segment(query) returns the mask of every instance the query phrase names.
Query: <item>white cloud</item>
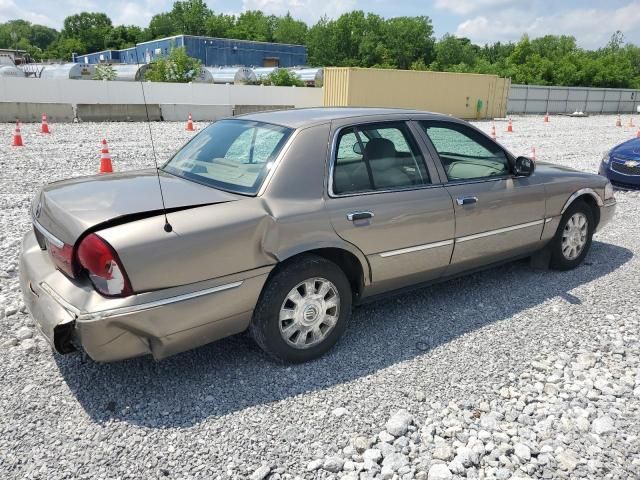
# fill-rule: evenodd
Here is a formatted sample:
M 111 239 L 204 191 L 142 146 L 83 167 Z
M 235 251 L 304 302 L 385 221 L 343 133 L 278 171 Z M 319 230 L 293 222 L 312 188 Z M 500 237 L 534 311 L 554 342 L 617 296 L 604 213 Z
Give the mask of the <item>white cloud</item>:
M 27 10 L 17 5 L 15 1 L 11 0 L 0 0 L 0 22 L 5 22 L 9 20 L 23 19 L 31 22 L 49 26 L 56 26 L 57 23 L 49 17 L 43 14 L 33 11 Z
M 145 0 L 145 1 L 117 3 L 112 17 L 113 25 L 136 25 L 142 27 L 147 27 L 151 19 L 156 13 L 171 10 L 171 2 L 166 0 L 161 1 Z
M 357 4 L 356 0 L 242 0 L 243 10 L 261 10 L 269 14 L 284 15 L 289 11 L 294 18 L 303 20 L 309 23 L 314 23 L 325 14 L 330 18 L 335 18 L 346 12 L 353 10 Z
M 616 30 L 621 30 L 629 41 L 637 41 L 637 32 L 640 27 L 640 2 L 636 1 L 616 9 L 606 9 L 588 8 L 567 10 L 554 15 L 537 15 L 532 12 L 513 9 L 496 12 L 490 16 L 480 15 L 464 21 L 458 25 L 455 35 L 466 37 L 477 43 L 489 43 L 497 41 L 518 40 L 525 32 L 532 38 L 550 34 L 559 34 L 572 35 L 576 37 L 580 45 L 586 48 L 595 48 L 603 46 Z
M 514 0 L 435 0 L 435 6 L 437 9 L 446 10 L 459 15 L 466 15 L 477 12 L 514 3 Z

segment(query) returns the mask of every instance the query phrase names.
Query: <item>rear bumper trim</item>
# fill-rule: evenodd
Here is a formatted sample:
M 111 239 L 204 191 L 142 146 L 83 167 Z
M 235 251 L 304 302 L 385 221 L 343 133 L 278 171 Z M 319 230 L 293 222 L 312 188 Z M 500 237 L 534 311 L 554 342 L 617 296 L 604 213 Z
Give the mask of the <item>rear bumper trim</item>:
M 176 303 L 219 292 L 236 288 L 242 285 L 244 281 L 237 281 L 235 282 L 197 291 L 141 304 L 123 307 L 102 310 L 91 312 L 77 312 L 77 321 L 89 322 L 102 320 L 108 318 L 135 313 L 170 304 Z
M 56 237 L 47 230 L 34 219 L 32 219 L 34 227 L 51 243 L 58 248 L 63 248 L 64 242 Z

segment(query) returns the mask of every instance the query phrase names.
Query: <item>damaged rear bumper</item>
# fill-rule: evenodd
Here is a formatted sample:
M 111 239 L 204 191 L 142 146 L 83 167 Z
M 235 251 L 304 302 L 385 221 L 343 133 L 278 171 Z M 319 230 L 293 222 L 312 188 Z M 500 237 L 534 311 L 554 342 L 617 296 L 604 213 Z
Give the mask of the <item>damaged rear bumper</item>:
M 20 282 L 26 305 L 42 334 L 57 352 L 63 354 L 72 352 L 75 346 L 81 346 L 91 358 L 97 361 L 115 361 L 151 353 L 157 360 L 245 330 L 248 326 L 258 297 L 270 270 L 270 267 L 197 284 L 144 293 L 120 299 L 103 298 L 88 285 L 76 284 L 54 268 L 45 252 L 40 249 L 32 232 L 25 236 L 20 263 Z

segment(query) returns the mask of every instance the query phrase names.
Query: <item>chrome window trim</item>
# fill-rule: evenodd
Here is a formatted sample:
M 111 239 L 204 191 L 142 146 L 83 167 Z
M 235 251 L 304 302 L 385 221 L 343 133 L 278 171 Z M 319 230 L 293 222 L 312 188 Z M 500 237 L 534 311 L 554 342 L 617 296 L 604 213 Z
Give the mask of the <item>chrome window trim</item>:
M 456 243 L 459 243 L 467 241 L 486 237 L 509 232 L 517 230 L 531 227 L 543 224 L 545 220 L 539 220 L 511 226 L 471 235 L 456 238 Z
M 357 127 L 364 125 L 386 123 L 404 123 L 409 130 L 410 135 L 414 136 L 413 132 L 408 124 L 412 120 L 409 118 L 402 117 L 397 119 L 379 119 L 362 122 L 355 122 L 351 124 L 340 126 L 333 132 L 329 152 L 329 174 L 327 177 L 327 183 L 326 187 L 329 198 L 345 198 L 364 195 L 420 190 L 437 187 L 443 187 L 443 184 L 433 183 L 433 179 L 429 178 L 431 183 L 420 185 L 413 185 L 404 187 L 363 191 L 341 194 L 336 194 L 333 190 L 333 179 L 335 168 L 337 149 L 337 141 L 342 130 Z M 427 173 L 431 177 L 431 173 L 429 170 L 425 159 L 423 159 Z M 424 157 L 419 145 L 416 145 L 421 157 Z M 412 139 L 417 142 L 416 138 Z
M 114 308 L 94 311 L 95 312 L 83 312 L 65 300 L 46 283 L 41 281 L 40 287 L 64 308 L 75 315 L 77 321 L 91 322 L 113 317 L 135 313 L 167 305 L 197 298 L 203 296 L 236 288 L 242 285 L 244 281 L 238 281 L 231 283 L 217 286 L 193 292 L 177 295 L 163 299 L 134 305 Z
M 451 245 L 455 242 L 452 239 L 447 240 L 414 246 L 396 250 L 383 252 L 379 254 L 381 257 L 385 258 L 414 252 L 419 251 Z
M 575 192 L 568 198 L 563 207 L 560 214 L 564 214 L 565 212 L 574 200 L 583 195 L 588 194 L 592 196 L 595 199 L 598 206 L 601 207 L 605 204 L 599 194 L 591 188 L 584 188 Z
M 56 237 L 47 230 L 41 225 L 37 221 L 35 218 L 32 218 L 33 224 L 36 229 L 51 243 L 58 248 L 63 248 L 64 242 Z

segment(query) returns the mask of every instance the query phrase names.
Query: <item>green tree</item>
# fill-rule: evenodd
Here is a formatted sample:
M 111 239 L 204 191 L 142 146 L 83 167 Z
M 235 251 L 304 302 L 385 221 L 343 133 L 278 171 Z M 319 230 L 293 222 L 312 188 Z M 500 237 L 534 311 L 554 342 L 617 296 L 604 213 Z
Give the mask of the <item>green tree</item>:
M 206 20 L 206 34 L 213 37 L 224 38 L 229 38 L 232 31 L 236 23 L 236 19 L 234 15 L 219 14 L 217 15 L 213 15 Z
M 58 60 L 68 62 L 72 61 L 72 53 L 80 53 L 88 51 L 86 47 L 79 39 L 71 38 L 60 38 L 60 39 L 51 44 L 43 53 L 43 58 L 50 60 Z
M 150 39 L 154 39 L 166 37 L 174 35 L 178 33 L 178 28 L 174 22 L 173 16 L 168 12 L 154 15 L 150 21 L 148 29 L 148 35 Z
M 265 85 L 278 86 L 305 86 L 304 82 L 300 79 L 298 75 L 288 70 L 284 69 L 276 69 L 268 75 L 262 83 Z
M 275 27 L 273 33 L 273 40 L 278 43 L 299 44 L 304 44 L 307 34 L 308 28 L 306 23 L 294 19 L 288 11 L 285 16 L 277 19 L 275 23 Z
M 178 0 L 173 4 L 173 8 L 169 14 L 172 20 L 172 24 L 179 34 L 194 35 L 205 35 L 207 32 L 207 22 L 213 16 L 213 12 L 209 8 L 203 0 Z
M 64 21 L 64 27 L 61 33 L 64 38 L 79 40 L 85 48 L 83 51 L 76 53 L 84 53 L 100 51 L 105 49 L 106 39 L 112 28 L 112 24 L 111 20 L 106 14 L 102 13 L 81 12 L 81 13 L 66 17 Z
M 273 37 L 273 18 L 266 16 L 263 12 L 250 10 L 242 13 L 236 20 L 235 24 L 229 32 L 231 38 L 268 42 L 272 41 Z
M 105 39 L 105 48 L 110 49 L 122 49 L 134 46 L 139 42 L 143 41 L 144 37 L 143 30 L 139 27 L 133 25 L 129 26 L 119 25 L 110 30 Z
M 479 56 L 479 47 L 473 45 L 469 39 L 465 38 L 459 38 L 449 34 L 445 34 L 440 41 L 435 44 L 435 56 L 434 69 L 439 70 L 446 70 L 454 66 L 463 64 L 473 68 Z
M 397 68 L 404 69 L 408 69 L 412 63 L 420 59 L 428 63 L 433 59 L 434 38 L 433 37 L 433 29 L 430 18 L 425 16 L 418 17 L 401 17 L 391 18 L 386 21 L 385 30 L 385 44 L 389 57 Z
M 201 62 L 197 59 L 188 56 L 184 47 L 172 48 L 168 56 L 157 58 L 151 62 L 150 68 L 146 72 L 144 77 L 148 80 L 158 82 L 185 83 L 193 81 L 199 74 L 201 67 Z

